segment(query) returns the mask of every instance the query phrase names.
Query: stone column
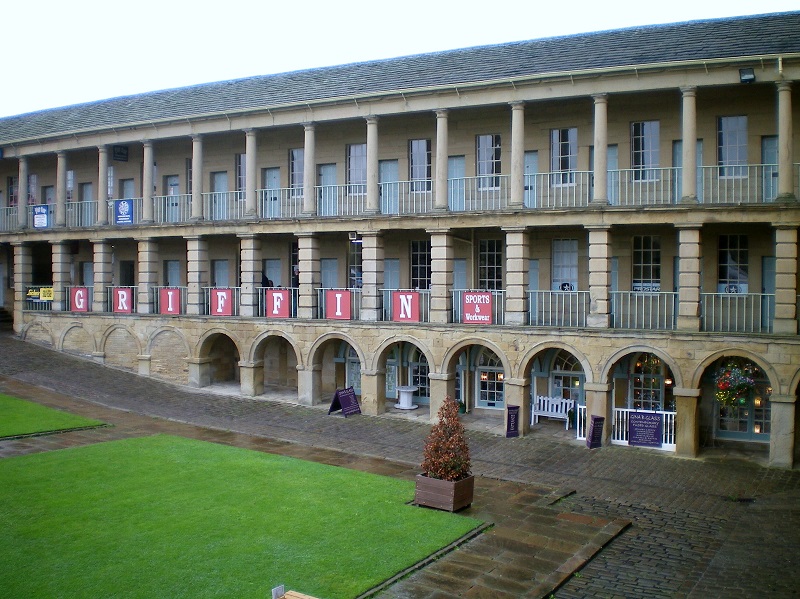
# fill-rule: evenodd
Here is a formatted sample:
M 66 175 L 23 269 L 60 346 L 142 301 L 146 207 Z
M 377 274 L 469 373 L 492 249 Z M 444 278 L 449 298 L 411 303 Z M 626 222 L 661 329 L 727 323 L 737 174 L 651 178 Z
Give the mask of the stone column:
M 190 387 L 200 388 L 211 385 L 211 358 L 197 358 L 191 357 L 186 360 L 188 368 L 188 383 Z
M 778 334 L 789 334 L 794 335 L 798 334 L 797 301 L 798 254 L 798 226 L 776 225 L 775 234 L 776 278 L 775 301 L 775 314 L 773 324 L 773 333 Z
M 142 201 L 142 223 L 154 223 L 153 193 L 154 187 L 154 155 L 153 142 L 146 139 L 143 143 L 143 181 L 142 188 L 143 192 Z
M 530 431 L 531 414 L 530 409 L 531 399 L 529 379 L 517 379 L 507 378 L 504 382 L 504 395 L 506 406 L 515 406 L 519 407 L 517 424 L 520 438 Z M 506 409 L 504 415 L 505 430 L 508 430 L 508 409 Z
M 382 290 L 384 282 L 384 242 L 383 237 L 379 232 L 371 231 L 361 234 L 362 246 L 362 280 L 361 321 L 382 321 Z
M 310 233 L 297 234 L 298 242 L 299 287 L 297 318 L 313 319 L 317 317 L 317 298 L 318 290 L 321 285 L 321 275 L 319 238 L 315 235 Z
M 700 389 L 674 388 L 673 393 L 676 404 L 676 420 L 675 424 L 676 434 L 676 451 L 677 455 L 688 457 L 695 457 L 699 454 L 700 440 L 700 423 L 699 400 L 701 393 Z
M 203 202 L 203 137 L 200 135 L 192 135 L 192 181 L 191 214 L 191 220 L 200 220 L 204 219 Z
M 366 118 L 367 128 L 366 155 L 367 164 L 366 193 L 366 214 L 380 214 L 379 182 L 379 162 L 378 157 L 379 153 L 378 116 L 369 116 Z
M 448 211 L 448 162 L 449 152 L 448 129 L 448 110 L 442 109 L 436 111 L 436 153 L 435 176 L 434 201 L 434 209 L 438 211 Z
M 769 467 L 792 468 L 794 464 L 795 428 L 796 396 L 792 395 L 772 394 L 770 398 L 771 415 L 770 424 L 770 440 Z
M 187 296 L 187 315 L 201 315 L 207 313 L 204 288 L 209 286 L 209 280 L 210 266 L 208 252 L 208 242 L 206 238 L 198 237 L 186 237 L 187 249 L 187 281 L 188 285 Z
M 315 135 L 315 125 L 311 123 L 304 124 L 304 161 L 303 184 L 303 205 L 302 214 L 305 216 L 315 216 L 317 213 L 315 188 L 316 178 Z
M 97 225 L 104 226 L 108 224 L 108 173 L 109 161 L 108 146 L 102 145 L 98 147 L 98 175 L 97 210 L 96 221 Z
M 679 286 L 678 290 L 678 312 L 676 325 L 678 330 L 696 332 L 700 330 L 701 324 L 702 257 L 701 234 L 700 225 L 693 224 L 678 227 L 679 272 L 678 277 Z
M 311 364 L 304 367 L 298 366 L 298 401 L 301 405 L 312 406 L 318 403 L 318 399 L 321 387 L 321 377 L 322 367 L 318 364 Z
M 431 278 L 430 323 L 447 323 L 451 321 L 452 307 L 452 299 L 454 251 L 452 234 L 449 229 L 436 229 L 428 231 L 431 238 Z
M 607 115 L 608 107 L 608 94 L 597 94 L 592 96 L 594 101 L 594 179 L 592 204 L 608 204 L 608 163 L 607 159 L 608 119 Z
M 376 415 L 385 413 L 385 407 L 386 403 L 385 390 L 386 386 L 384 370 L 367 370 L 362 367 L 361 374 L 361 390 L 360 403 L 363 414 Z
M 93 263 L 94 281 L 92 307 L 92 312 L 106 312 L 107 288 L 113 285 L 113 249 L 111 243 L 107 240 L 100 239 L 93 242 Z
M 598 226 L 596 227 L 587 227 L 589 235 L 589 276 L 590 312 L 587 318 L 587 326 L 597 328 L 608 328 L 610 324 L 611 303 L 610 298 L 611 276 L 611 235 L 609 226 Z
M 73 284 L 71 277 L 72 263 L 71 242 L 67 241 L 60 241 L 56 242 L 51 242 L 52 248 L 52 267 L 53 289 L 54 296 L 51 308 L 55 311 L 65 311 L 67 306 L 66 297 L 67 291 L 67 287 Z
M 32 255 L 31 246 L 23 242 L 16 242 L 12 242 L 14 254 L 14 304 L 13 325 L 15 333 L 19 334 L 23 327 L 23 310 L 25 306 L 27 287 L 32 284 L 32 266 L 33 262 Z M 53 309 L 56 309 L 54 297 Z M 63 297 L 63 288 L 60 295 Z M 57 291 L 54 285 L 54 293 Z
M 255 218 L 258 214 L 258 202 L 257 191 L 258 187 L 257 156 L 257 132 L 253 129 L 245 129 L 246 140 L 245 173 L 245 194 L 246 216 L 250 218 Z
M 613 401 L 610 397 L 611 385 L 606 383 L 586 383 L 584 386 L 586 405 L 586 430 L 587 438 L 590 432 L 591 422 L 591 416 L 599 416 L 605 418 L 603 430 L 602 445 L 610 445 L 611 436 Z
M 513 102 L 510 104 L 512 109 L 511 130 L 511 171 L 510 194 L 509 206 L 521 208 L 524 204 L 524 159 L 525 137 L 524 129 L 525 127 L 525 106 L 524 102 Z
M 263 394 L 264 390 L 264 370 L 263 361 L 258 363 L 243 360 L 239 362 L 240 389 L 240 393 L 245 396 L 252 397 Z
M 18 187 L 17 191 L 18 201 L 18 220 L 19 228 L 23 229 L 27 228 L 28 222 L 28 198 L 29 194 L 28 183 L 28 161 L 26 156 L 20 156 L 18 163 Z
M 446 397 L 450 397 L 455 398 L 455 373 L 451 372 L 443 373 L 437 373 L 429 372 L 430 394 L 430 422 L 434 423 L 438 420 L 437 415 Z
M 261 286 L 262 276 L 262 243 L 261 238 L 253 234 L 239 234 L 240 246 L 241 278 L 240 315 L 244 317 L 254 317 L 258 315 L 259 293 L 257 288 Z
M 55 222 L 55 227 L 66 227 L 67 178 L 67 161 L 66 152 L 58 150 L 57 155 L 56 195 Z
M 529 282 L 530 247 L 528 234 L 525 227 L 504 228 L 506 236 L 506 282 L 505 323 L 511 325 L 527 325 L 529 321 L 527 294 Z
M 681 87 L 682 97 L 682 171 L 681 175 L 682 191 L 681 203 L 697 203 L 697 153 L 696 149 L 697 139 L 696 87 Z
M 158 241 L 153 238 L 142 238 L 137 240 L 138 250 L 137 262 L 138 272 L 137 313 L 142 314 L 150 314 L 154 313 L 154 307 L 152 291 L 158 284 L 159 250 Z
M 794 193 L 793 180 L 793 148 L 791 82 L 787 81 L 777 82 L 778 98 L 778 193 L 777 200 L 782 201 L 793 201 L 797 199 Z

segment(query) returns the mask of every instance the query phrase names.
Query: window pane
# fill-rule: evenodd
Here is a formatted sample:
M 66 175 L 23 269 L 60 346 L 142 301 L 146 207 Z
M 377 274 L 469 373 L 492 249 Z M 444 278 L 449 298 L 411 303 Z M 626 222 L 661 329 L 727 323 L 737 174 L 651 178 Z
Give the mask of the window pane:
M 744 177 L 748 174 L 745 166 L 747 162 L 747 116 L 734 116 L 732 117 L 719 117 L 718 122 L 718 155 L 719 175 L 729 177 Z

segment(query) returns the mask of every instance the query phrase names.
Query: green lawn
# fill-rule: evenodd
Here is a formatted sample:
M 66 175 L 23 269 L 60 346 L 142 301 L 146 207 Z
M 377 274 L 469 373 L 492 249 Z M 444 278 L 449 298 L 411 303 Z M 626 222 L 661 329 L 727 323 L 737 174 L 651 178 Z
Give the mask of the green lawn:
M 0 394 L 0 438 L 5 437 L 63 430 L 101 425 L 102 422 L 81 417 L 2 394 Z
M 413 498 L 413 483 L 372 474 L 204 442 L 158 435 L 0 460 L 0 594 L 4 597 L 46 598 L 97 597 L 191 597 L 269 598 L 271 588 L 280 585 L 326 599 L 355 597 L 481 524 L 474 519 L 404 504 Z

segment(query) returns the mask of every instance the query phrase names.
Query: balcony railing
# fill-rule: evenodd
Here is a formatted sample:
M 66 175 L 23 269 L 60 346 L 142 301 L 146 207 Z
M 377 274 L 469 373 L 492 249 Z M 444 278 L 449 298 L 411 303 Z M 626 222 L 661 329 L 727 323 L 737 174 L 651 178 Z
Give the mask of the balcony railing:
M 154 196 L 153 201 L 154 217 L 154 221 L 159 224 L 188 222 L 191 217 L 191 194 L 177 194 L 179 195 Z
M 291 219 L 301 217 L 303 200 L 302 189 L 292 188 L 281 188 L 277 189 L 264 189 L 258 190 L 258 213 L 260 218 L 269 220 L 276 219 Z
M 771 294 L 710 293 L 701 293 L 701 326 L 703 331 L 710 332 L 743 333 L 771 333 L 775 307 L 775 296 Z
M 188 287 L 166 286 L 154 286 L 150 288 L 152 306 L 153 304 L 153 313 L 161 315 L 175 313 L 170 310 L 175 310 L 180 314 L 187 314 Z M 162 290 L 176 290 L 178 293 L 178 300 L 176 306 L 162 306 Z M 169 300 L 169 294 L 166 299 Z
M 473 177 L 452 178 L 448 180 L 448 203 L 451 211 L 482 211 L 501 210 L 507 207 L 510 194 L 509 185 L 510 177 L 506 175 L 486 175 Z
M 82 286 L 66 286 L 64 289 L 65 293 L 64 300 L 64 311 L 73 311 L 76 307 L 72 307 L 72 288 L 84 288 L 87 290 L 86 301 L 86 311 L 91 311 L 93 300 L 93 296 L 94 288 L 91 286 L 86 287 Z
M 587 206 L 591 197 L 593 172 L 589 171 L 565 171 L 561 172 L 532 174 L 524 175 L 524 205 L 529 208 L 567 208 Z
M 122 198 L 124 199 L 132 204 L 133 208 L 132 214 L 128 215 L 123 215 L 130 218 L 131 224 L 137 225 L 141 223 L 143 219 L 143 198 L 139 197 L 140 198 Z M 107 205 L 107 212 L 108 222 L 112 225 L 117 224 L 116 203 L 117 199 L 109 199 Z
M 430 290 L 412 290 L 410 289 L 402 290 L 382 289 L 383 305 L 383 321 L 391 321 L 395 320 L 394 306 L 392 300 L 394 292 L 419 293 L 419 322 L 430 322 L 430 300 L 431 294 Z M 407 319 L 401 319 L 398 314 L 398 320 L 407 321 Z
M 237 287 L 203 287 L 203 305 L 204 315 L 215 316 L 240 316 L 241 288 Z M 231 304 L 229 310 L 226 305 L 224 314 L 215 313 L 214 308 L 212 294 L 217 291 L 231 291 Z
M 622 408 L 613 408 L 611 431 L 611 443 L 617 445 L 629 445 L 629 420 L 631 412 L 642 412 L 637 410 Z M 663 423 L 660 447 L 647 447 L 668 451 L 676 451 L 676 412 L 668 411 L 648 411 L 647 414 L 658 414 L 663 416 Z M 578 405 L 576 416 L 576 436 L 578 440 L 586 440 L 587 430 L 586 406 Z
M 454 323 L 497 325 L 505 324 L 505 290 L 452 290 L 453 311 L 452 318 Z M 471 321 L 466 318 L 464 307 L 464 296 L 474 294 L 487 294 L 491 294 L 492 303 L 491 322 L 483 322 L 475 320 Z
M 44 221 L 43 217 L 46 216 L 47 227 L 51 227 L 55 225 L 55 204 L 47 204 L 43 205 L 28 205 L 28 226 L 32 228 L 46 228 L 41 225 Z M 43 211 L 44 215 L 40 215 L 35 213 Z
M 11 231 L 19 229 L 18 214 L 18 210 L 16 206 L 11 207 L 6 207 L 0 208 L 0 231 Z
M 52 292 L 52 285 L 38 285 L 34 286 L 26 286 L 24 289 L 25 297 L 23 310 L 42 311 L 52 311 L 52 300 L 48 298 L 46 299 L 42 299 L 43 295 L 41 290 L 46 289 Z
M 419 214 L 431 212 L 434 206 L 433 180 L 416 180 L 414 181 L 407 181 L 385 182 L 380 184 L 379 189 L 382 214 L 394 215 L 407 214 Z
M 137 313 L 138 305 L 138 301 L 137 294 L 139 289 L 135 286 L 110 286 L 106 288 L 106 302 L 105 311 L 111 313 L 115 312 L 118 313 L 124 312 Z M 123 289 L 128 290 L 129 294 L 125 300 L 120 303 L 115 295 L 114 289 Z
M 775 200 L 778 193 L 778 165 L 762 165 L 722 166 L 701 166 L 702 180 L 702 189 L 698 189 L 698 200 L 705 204 L 747 203 L 767 203 Z
M 678 294 L 674 292 L 652 292 L 618 291 L 611 292 L 612 308 L 612 328 L 624 329 L 675 330 L 676 324 Z
M 529 324 L 533 326 L 568 327 L 585 327 L 590 304 L 590 296 L 588 291 L 528 291 L 529 309 Z
M 246 210 L 245 195 L 245 191 L 231 191 L 227 192 L 207 192 L 202 194 L 204 211 L 204 215 L 207 220 L 213 221 L 240 220 L 244 218 Z
M 361 314 L 361 310 L 362 288 L 339 289 L 335 288 L 318 288 L 318 318 L 323 319 L 334 319 L 338 317 L 334 314 L 328 314 L 326 303 L 326 293 L 329 291 L 344 291 L 350 293 L 350 320 L 360 320 Z
M 348 184 L 344 185 L 324 185 L 315 187 L 317 202 L 317 214 L 322 217 L 341 216 L 357 216 L 365 214 L 367 192 L 366 185 L 360 184 Z
M 66 204 L 66 226 L 70 228 L 75 228 L 90 227 L 95 225 L 97 220 L 97 201 L 73 201 Z
M 267 309 L 266 300 L 267 296 L 266 291 L 274 288 L 258 287 L 256 288 L 257 296 L 257 309 L 256 316 L 261 317 L 267 317 Z M 299 288 L 285 288 L 289 293 L 288 318 L 297 318 L 297 310 L 299 295 Z
M 675 185 L 678 181 L 677 176 L 681 169 L 672 168 L 625 169 L 608 171 L 608 200 L 611 205 L 628 206 L 661 205 L 675 203 L 676 198 Z

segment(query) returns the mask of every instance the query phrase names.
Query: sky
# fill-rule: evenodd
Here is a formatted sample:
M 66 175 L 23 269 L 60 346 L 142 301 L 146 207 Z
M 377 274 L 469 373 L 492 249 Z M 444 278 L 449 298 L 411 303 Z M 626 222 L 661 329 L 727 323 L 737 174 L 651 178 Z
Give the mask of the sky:
M 241 0 L 231 3 L 202 0 L 138 0 L 134 2 L 110 2 L 106 0 L 15 0 L 2 7 L 3 34 L 0 40 L 5 66 L 4 85 L 0 90 L 0 117 L 164 89 L 232 79 L 452 49 L 653 24 L 797 10 L 798 0 L 669 0 L 662 2 L 618 0 L 575 0 L 571 2 L 536 0 L 343 0 L 279 2 L 272 0 Z

